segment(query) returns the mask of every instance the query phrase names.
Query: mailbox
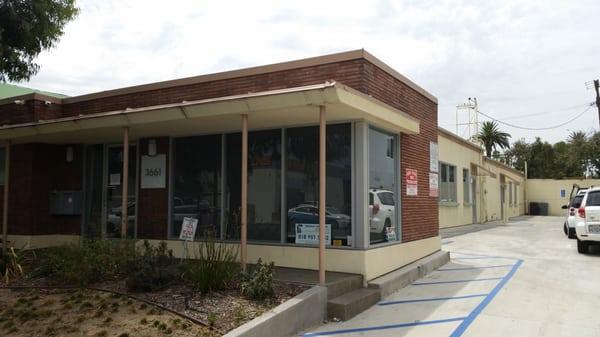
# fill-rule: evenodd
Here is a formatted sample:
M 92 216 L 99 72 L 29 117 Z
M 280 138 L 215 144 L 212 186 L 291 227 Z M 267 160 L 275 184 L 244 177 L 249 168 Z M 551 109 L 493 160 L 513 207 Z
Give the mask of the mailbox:
M 50 213 L 53 215 L 80 215 L 82 212 L 82 192 L 78 190 L 63 190 L 61 191 L 52 191 L 50 195 Z

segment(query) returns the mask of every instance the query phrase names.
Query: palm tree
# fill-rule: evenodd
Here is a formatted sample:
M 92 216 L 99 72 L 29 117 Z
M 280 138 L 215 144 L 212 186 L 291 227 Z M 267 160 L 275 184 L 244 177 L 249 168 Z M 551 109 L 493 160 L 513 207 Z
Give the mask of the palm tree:
M 487 157 L 491 158 L 493 152 L 497 147 L 502 149 L 509 148 L 510 144 L 509 143 L 510 134 L 500 131 L 496 122 L 492 121 L 484 121 L 482 125 L 481 129 L 479 133 L 476 137 L 482 143 L 485 148 Z

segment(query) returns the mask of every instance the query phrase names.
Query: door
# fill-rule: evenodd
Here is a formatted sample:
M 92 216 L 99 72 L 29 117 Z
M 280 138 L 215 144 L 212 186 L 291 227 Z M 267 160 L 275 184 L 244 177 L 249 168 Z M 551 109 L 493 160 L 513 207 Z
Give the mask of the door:
M 477 189 L 477 183 L 475 175 L 470 177 L 471 181 L 471 199 L 472 206 L 471 204 L 472 212 L 472 223 L 478 223 L 477 210 L 478 205 L 477 204 L 477 193 L 476 195 Z
M 123 182 L 122 170 L 123 160 L 123 150 L 121 145 L 108 145 L 99 144 L 86 146 L 86 167 L 84 235 L 89 238 L 119 238 L 121 234 L 121 217 Z M 128 200 L 127 219 L 128 217 L 127 237 L 133 238 L 135 234 L 136 204 L 137 153 L 135 145 L 131 145 L 129 149 Z
M 122 173 L 123 167 L 123 149 L 122 145 L 112 145 L 107 147 L 106 155 L 107 155 L 105 175 L 106 186 L 105 203 L 106 207 L 105 222 L 105 237 L 112 238 L 117 238 L 121 237 L 121 227 L 122 197 L 124 178 Z M 136 146 L 130 144 L 129 153 L 128 187 L 127 230 L 127 238 L 133 238 L 135 233 L 136 203 L 136 179 L 137 165 Z
M 504 221 L 504 216 L 505 194 L 505 188 L 506 188 L 505 184 L 501 184 L 500 187 L 500 206 L 501 220 Z

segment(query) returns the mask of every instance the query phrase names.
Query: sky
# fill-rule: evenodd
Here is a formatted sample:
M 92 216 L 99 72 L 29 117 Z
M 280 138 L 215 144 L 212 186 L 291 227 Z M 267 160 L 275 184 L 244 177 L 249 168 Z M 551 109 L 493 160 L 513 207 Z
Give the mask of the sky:
M 363 48 L 437 97 L 439 101 L 439 126 L 456 132 L 456 105 L 466 103 L 469 97 L 476 97 L 481 112 L 518 126 L 537 128 L 554 126 L 571 119 L 585 110 L 594 99 L 594 90 L 585 83 L 600 77 L 600 0 L 554 1 L 432 1 L 422 0 L 400 1 L 244 1 L 114 0 L 90 1 L 78 0 L 81 14 L 66 26 L 64 34 L 54 47 L 38 56 L 41 71 L 28 82 L 20 85 L 71 95 L 76 95 L 134 85 L 273 63 Z M 537 136 L 550 142 L 565 140 L 572 131 L 599 131 L 598 112 L 594 106 L 566 126 L 545 131 L 529 131 L 502 125 L 502 129 L 511 134 L 513 141 L 523 138 L 530 142 Z M 464 123 L 468 117 L 463 111 L 459 120 Z M 463 126 L 458 135 L 467 136 Z

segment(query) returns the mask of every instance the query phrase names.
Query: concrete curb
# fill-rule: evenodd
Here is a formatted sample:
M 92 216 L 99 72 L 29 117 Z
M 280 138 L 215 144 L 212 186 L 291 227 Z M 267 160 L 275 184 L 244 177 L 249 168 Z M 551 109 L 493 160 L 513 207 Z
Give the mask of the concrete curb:
M 368 288 L 375 289 L 379 289 L 381 292 L 381 298 L 384 298 L 395 291 L 408 285 L 418 279 L 423 277 L 434 270 L 445 264 L 450 260 L 449 253 L 441 250 L 434 253 L 396 270 L 368 282 Z
M 327 288 L 322 286 L 317 285 L 309 289 L 276 307 L 264 314 L 227 333 L 224 337 L 283 337 L 292 336 L 303 330 L 313 327 L 322 323 L 326 317 L 327 299 Z

